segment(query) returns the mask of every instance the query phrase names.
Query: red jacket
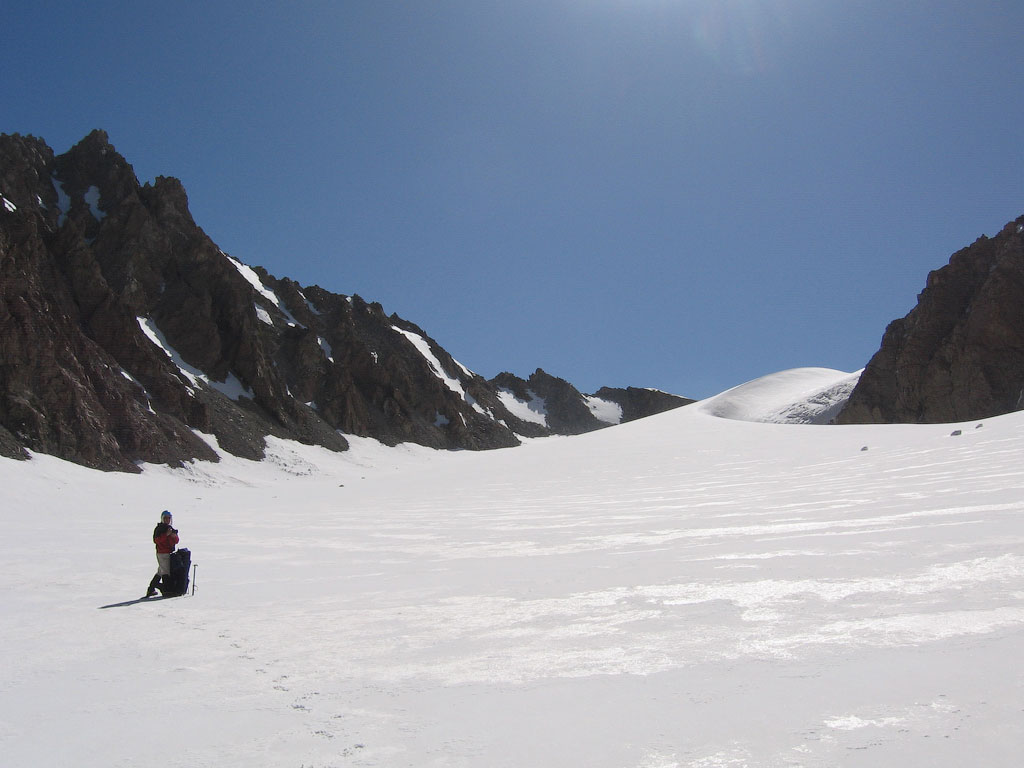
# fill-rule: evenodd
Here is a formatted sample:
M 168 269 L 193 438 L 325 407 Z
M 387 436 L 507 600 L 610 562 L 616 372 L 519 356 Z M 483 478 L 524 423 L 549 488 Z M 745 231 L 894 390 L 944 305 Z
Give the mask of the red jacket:
M 159 523 L 154 530 L 153 536 L 153 540 L 156 546 L 156 552 L 160 554 L 169 554 L 174 552 L 175 547 L 179 540 L 176 530 L 169 525 L 164 523 Z

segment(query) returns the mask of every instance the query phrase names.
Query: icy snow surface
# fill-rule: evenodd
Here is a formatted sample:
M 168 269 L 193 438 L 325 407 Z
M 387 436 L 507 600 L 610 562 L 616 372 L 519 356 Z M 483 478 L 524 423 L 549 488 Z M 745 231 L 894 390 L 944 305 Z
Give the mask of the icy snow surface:
M 531 398 L 528 402 L 517 398 L 511 390 L 502 387 L 497 393 L 497 397 L 510 413 L 523 421 L 537 424 L 547 427 L 547 413 L 545 400 L 537 395 L 531 390 L 526 390 Z
M 258 304 L 254 304 L 254 308 L 258 319 L 266 325 L 273 326 L 273 321 L 266 309 Z
M 623 413 L 620 405 L 614 402 L 591 396 L 585 396 L 585 403 L 596 419 L 607 424 L 621 424 Z
M 838 414 L 854 389 L 862 372 L 848 373 L 822 368 L 797 368 L 762 377 L 733 388 L 722 394 L 704 401 L 699 407 L 707 412 L 724 418 L 775 423 L 806 424 L 826 424 Z
M 618 768 L 781 766 L 1017 766 L 1024 737 L 1024 413 L 959 425 L 837 426 L 787 425 L 719 418 L 703 403 L 578 437 L 542 439 L 508 450 L 446 453 L 355 438 L 344 455 L 271 438 L 265 462 L 194 463 L 181 469 L 148 466 L 140 476 L 91 471 L 41 455 L 26 463 L 0 459 L 4 564 L 0 577 L 0 752 L 4 766 L 250 768 L 254 766 L 494 766 Z M 195 596 L 132 605 L 155 571 L 150 534 L 162 509 L 169 509 L 198 566 Z M 761 408 L 750 393 L 716 398 L 715 411 L 763 413 L 817 388 L 821 376 L 783 374 Z

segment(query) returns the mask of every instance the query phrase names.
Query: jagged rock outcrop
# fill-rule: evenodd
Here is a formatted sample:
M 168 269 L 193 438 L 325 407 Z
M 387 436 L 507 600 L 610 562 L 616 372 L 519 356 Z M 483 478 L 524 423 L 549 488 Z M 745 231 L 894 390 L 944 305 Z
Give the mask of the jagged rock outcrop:
M 51 151 L 40 141 L 29 137 L 0 138 L 0 165 L 4 187 L 0 210 L 0 425 L 24 447 L 103 469 L 134 469 L 134 461 L 175 462 L 183 455 L 212 459 L 215 454 L 180 421 L 152 410 L 137 380 L 125 375 L 116 358 L 88 332 L 93 326 L 118 343 L 125 343 L 124 334 L 115 334 L 113 326 L 123 326 L 116 301 L 103 278 L 89 242 L 95 239 L 98 225 L 81 193 L 62 211 L 60 181 L 55 182 L 56 162 Z
M 601 387 L 592 397 L 601 400 L 612 402 L 620 406 L 622 413 L 622 423 L 631 421 L 667 411 L 695 402 L 695 400 L 653 389 L 631 387 L 621 388 Z
M 994 238 L 983 237 L 952 256 L 948 265 L 931 273 L 915 307 L 907 316 L 889 324 L 879 351 L 872 357 L 837 422 L 842 423 L 927 422 L 957 422 L 988 417 L 1024 408 L 1024 216 L 1009 224 Z
M 513 414 L 511 420 L 517 433 L 526 436 L 541 436 L 547 434 L 579 434 L 648 416 L 688 404 L 693 400 L 653 390 L 634 388 L 602 388 L 593 395 L 582 394 L 567 381 L 537 369 L 526 381 L 506 371 L 489 381 L 509 411 Z
M 214 437 L 220 448 L 246 458 L 261 459 L 268 434 L 344 451 L 345 434 L 371 436 L 392 445 L 406 440 L 438 448 L 484 449 L 517 445 L 518 436 L 584 431 L 599 426 L 578 391 L 540 371 L 530 381 L 555 406 L 550 424 L 520 420 L 507 406 L 508 396 L 458 363 L 419 327 L 356 296 L 343 296 L 253 269 L 222 252 L 193 220 L 182 183 L 166 176 L 142 185 L 102 131 L 96 131 L 61 156 L 36 137 L 0 134 L 0 456 L 24 458 L 26 448 L 103 469 L 136 470 L 140 462 L 177 463 L 195 458 L 217 459 L 204 434 Z

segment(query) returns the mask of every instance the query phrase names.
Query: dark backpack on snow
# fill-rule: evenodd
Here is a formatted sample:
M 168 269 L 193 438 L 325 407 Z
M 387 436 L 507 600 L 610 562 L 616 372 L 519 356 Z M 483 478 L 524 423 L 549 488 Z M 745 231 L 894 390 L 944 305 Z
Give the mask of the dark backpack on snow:
M 165 597 L 181 596 L 187 593 L 189 585 L 189 572 L 191 564 L 191 554 L 187 548 L 180 548 L 170 555 L 170 576 L 164 576 L 159 587 L 161 594 Z

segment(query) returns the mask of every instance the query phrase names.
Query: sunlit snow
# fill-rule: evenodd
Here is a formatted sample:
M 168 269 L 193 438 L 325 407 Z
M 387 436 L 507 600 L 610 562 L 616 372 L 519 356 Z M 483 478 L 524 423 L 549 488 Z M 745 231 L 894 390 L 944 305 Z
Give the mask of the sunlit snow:
M 280 307 L 280 301 L 274 292 L 266 287 L 262 282 L 258 274 L 249 266 L 226 254 L 222 253 L 237 270 L 250 284 L 255 290 L 278 307 Z
M 267 310 L 258 304 L 254 304 L 254 308 L 258 319 L 266 325 L 273 326 L 273 321 Z
M 1017 766 L 1024 737 L 1024 463 L 1024 413 L 955 425 L 816 426 L 751 422 L 735 416 L 779 411 L 831 377 L 804 370 L 761 381 L 762 403 L 748 390 L 578 437 L 532 440 L 517 449 L 477 452 L 440 452 L 352 437 L 346 454 L 269 438 L 266 460 L 146 467 L 141 476 L 95 472 L 38 454 L 27 464 L 0 458 L 5 561 L 0 592 L 0 747 L 5 765 L 168 766 L 502 766 L 607 768 Z M 196 596 L 133 605 L 156 569 L 149 535 L 162 509 L 170 509 L 197 566 Z
M 524 421 L 547 427 L 547 414 L 545 400 L 536 395 L 532 390 L 527 390 L 532 399 L 526 401 L 519 399 L 512 391 L 501 387 L 497 392 L 497 397 L 511 414 Z
M 778 423 L 826 424 L 838 414 L 861 376 L 861 371 L 850 374 L 823 368 L 797 368 L 766 376 L 738 386 L 704 402 L 701 407 L 719 417 L 743 420 Z
M 584 402 L 597 420 L 609 424 L 620 424 L 623 416 L 622 407 L 617 403 L 592 396 L 584 396 Z

